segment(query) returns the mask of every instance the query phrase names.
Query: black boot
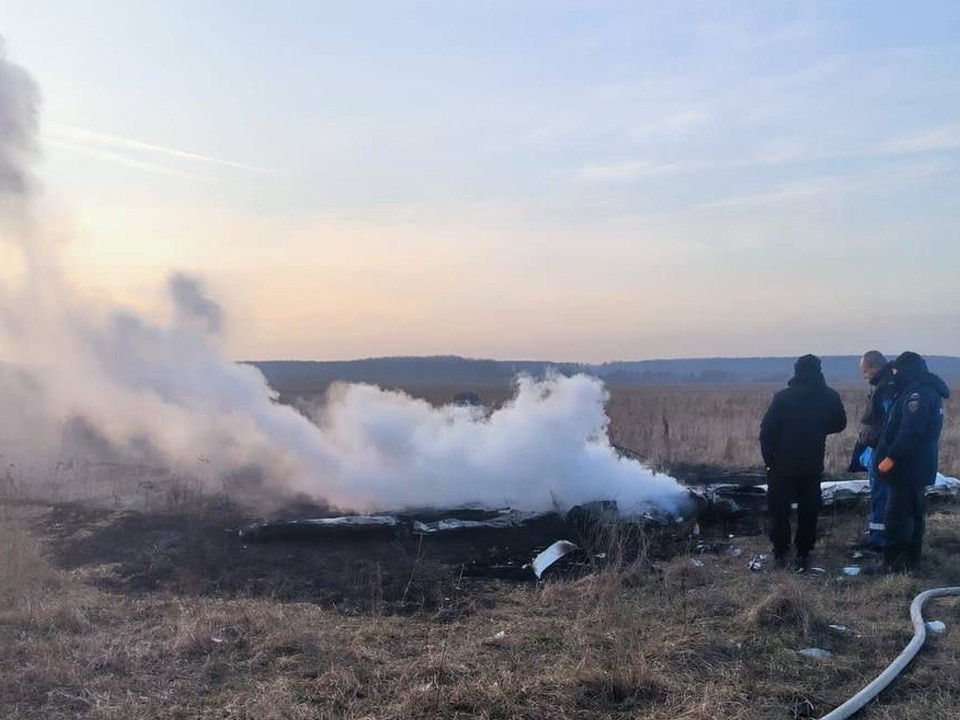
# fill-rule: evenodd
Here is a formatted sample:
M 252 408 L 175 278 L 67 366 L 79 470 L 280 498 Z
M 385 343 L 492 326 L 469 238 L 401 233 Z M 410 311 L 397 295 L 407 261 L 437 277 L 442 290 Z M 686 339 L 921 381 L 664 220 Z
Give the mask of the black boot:
M 903 545 L 887 545 L 883 550 L 883 561 L 876 565 L 869 565 L 860 571 L 865 575 L 889 575 L 893 573 L 904 572 L 913 568 L 909 561 L 907 552 Z
M 885 562 L 881 561 L 876 561 L 861 568 L 860 574 L 866 576 L 881 576 L 890 574 L 893 572 Z
M 907 570 L 913 570 L 920 564 L 921 556 L 921 547 L 912 545 L 907 547 L 905 554 L 905 565 Z
M 907 571 L 912 568 L 909 558 L 909 554 L 904 546 L 900 545 L 888 545 L 884 549 L 882 566 L 885 568 L 886 573 L 895 573 Z
M 810 560 L 808 552 L 800 552 L 798 551 L 794 560 L 794 568 L 797 574 L 805 573 L 810 568 Z

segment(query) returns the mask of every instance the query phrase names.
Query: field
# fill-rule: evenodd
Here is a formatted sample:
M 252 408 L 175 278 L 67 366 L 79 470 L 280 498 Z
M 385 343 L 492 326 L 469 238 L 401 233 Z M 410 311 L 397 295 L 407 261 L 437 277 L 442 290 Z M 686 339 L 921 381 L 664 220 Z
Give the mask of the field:
M 929 552 L 916 573 L 879 579 L 841 575 L 863 528 L 863 512 L 826 513 L 815 562 L 827 572 L 810 576 L 746 569 L 749 557 L 768 550 L 763 537 L 715 537 L 702 552 L 693 539 L 644 538 L 639 555 L 617 559 L 618 539 L 610 540 L 610 561 L 588 574 L 536 584 L 460 578 L 431 549 L 358 544 L 322 547 L 288 544 L 245 550 L 228 531 L 257 514 L 222 495 L 202 496 L 192 487 L 145 487 L 130 477 L 139 510 L 97 506 L 91 502 L 52 502 L 7 489 L 0 505 L 0 718 L 292 718 L 682 718 L 767 719 L 823 715 L 872 679 L 908 642 L 907 605 L 921 588 L 960 583 L 960 506 L 949 503 L 930 508 Z M 710 464 L 733 468 L 757 467 L 756 428 L 774 387 L 614 389 L 609 409 L 612 439 L 659 464 Z M 952 717 L 959 702 L 960 605 L 952 599 L 931 603 L 926 616 L 945 621 L 948 632 L 931 638 L 915 664 L 859 718 L 872 719 Z M 957 475 L 959 427 L 951 417 L 944 439 L 944 468 Z M 843 470 L 854 428 L 830 443 L 828 470 Z M 862 387 L 843 389 L 850 417 L 856 419 L 862 405 Z M 448 400 L 458 388 L 434 388 L 417 392 L 434 401 Z M 831 650 L 832 659 L 812 661 L 796 651 L 811 647 Z M 485 401 L 502 402 L 508 391 L 478 388 Z
M 760 421 L 773 395 L 782 385 L 755 384 L 742 386 L 629 386 L 612 388 L 607 412 L 611 420 L 610 435 L 612 442 L 640 453 L 655 465 L 713 465 L 734 468 L 762 468 L 758 440 Z M 847 412 L 849 425 L 843 433 L 827 438 L 826 474 L 841 474 L 846 471 L 857 434 L 859 422 L 866 408 L 867 384 L 837 385 Z M 960 476 L 960 418 L 951 412 L 951 400 L 946 404 L 946 420 L 941 441 L 941 471 L 952 476 Z M 413 389 L 411 392 L 435 403 L 450 402 L 463 388 Z M 497 405 L 509 398 L 509 388 L 472 387 L 486 404 Z

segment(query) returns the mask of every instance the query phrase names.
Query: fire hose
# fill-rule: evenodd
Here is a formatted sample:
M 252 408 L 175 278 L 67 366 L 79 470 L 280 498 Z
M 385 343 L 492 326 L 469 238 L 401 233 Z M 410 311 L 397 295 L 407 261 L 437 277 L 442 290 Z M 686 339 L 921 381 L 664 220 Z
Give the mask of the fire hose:
M 875 679 L 847 701 L 823 717 L 820 720 L 846 720 L 861 709 L 872 700 L 900 674 L 916 655 L 924 644 L 926 637 L 926 626 L 922 613 L 924 603 L 929 599 L 950 596 L 960 596 L 960 587 L 946 587 L 928 590 L 917 595 L 913 600 L 910 607 L 910 615 L 914 630 L 914 635 L 911 641 L 895 660 L 879 675 Z

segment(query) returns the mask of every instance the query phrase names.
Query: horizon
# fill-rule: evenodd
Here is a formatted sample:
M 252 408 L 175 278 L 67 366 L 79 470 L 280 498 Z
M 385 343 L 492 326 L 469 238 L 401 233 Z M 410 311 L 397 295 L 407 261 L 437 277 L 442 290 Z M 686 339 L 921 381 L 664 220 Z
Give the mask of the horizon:
M 726 360 L 795 360 L 801 355 L 754 355 L 724 356 L 714 355 L 679 357 L 624 358 L 608 360 L 591 361 L 575 360 L 559 360 L 547 358 L 510 358 L 487 356 L 468 356 L 446 353 L 425 355 L 388 355 L 342 358 L 302 358 L 284 357 L 262 358 L 237 358 L 235 362 L 247 363 L 266 362 L 295 362 L 344 363 L 377 360 L 418 359 L 453 359 L 473 361 L 483 361 L 525 363 L 551 363 L 561 365 L 594 365 L 628 363 L 695 361 Z M 862 357 L 862 353 L 812 353 L 821 359 L 840 359 L 857 358 Z M 926 354 L 920 353 L 926 359 L 960 359 L 960 355 L 930 353 Z M 883 353 L 891 362 L 900 353 Z
M 125 308 L 154 323 L 172 316 L 164 285 L 173 272 L 187 272 L 224 308 L 220 345 L 227 356 L 352 358 L 455 354 L 466 357 L 574 357 L 593 363 L 612 357 L 795 356 L 825 347 L 851 356 L 875 345 L 914 347 L 926 355 L 960 355 L 960 245 L 953 240 L 960 215 L 960 4 L 936 1 L 748 4 L 548 3 L 538 0 L 478 7 L 430 2 L 412 8 L 370 0 L 343 7 L 296 1 L 276 7 L 202 0 L 183 13 L 176 3 L 131 6 L 96 0 L 79 7 L 50 0 L 10 0 L 0 53 L 35 79 L 42 97 L 38 139 L 44 215 L 58 237 L 68 280 L 91 314 Z M 0 283 L 17 284 L 17 264 L 0 249 Z

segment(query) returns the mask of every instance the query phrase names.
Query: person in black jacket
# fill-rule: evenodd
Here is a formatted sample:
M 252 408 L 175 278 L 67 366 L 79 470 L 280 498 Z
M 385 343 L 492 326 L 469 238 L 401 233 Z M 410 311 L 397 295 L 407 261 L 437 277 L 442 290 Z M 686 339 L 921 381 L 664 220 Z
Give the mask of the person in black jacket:
M 820 484 L 824 468 L 825 440 L 827 435 L 841 432 L 846 426 L 846 415 L 839 393 L 828 387 L 822 373 L 820 359 L 813 355 L 804 355 L 797 360 L 794 367 L 795 373 L 787 388 L 776 393 L 762 420 L 760 436 L 761 451 L 768 473 L 768 505 L 770 520 L 770 537 L 777 567 L 784 567 L 790 544 L 790 513 L 792 501 L 796 500 L 798 507 L 795 546 L 795 568 L 802 572 L 809 567 L 809 556 L 815 544 L 817 520 L 821 501 Z
M 874 460 L 877 470 L 890 486 L 885 522 L 887 540 L 880 572 L 894 572 L 911 569 L 920 561 L 925 525 L 925 489 L 936 481 L 939 458 L 939 440 L 944 419 L 943 400 L 949 397 L 950 391 L 941 378 L 930 372 L 924 359 L 915 352 L 904 352 L 892 362 L 898 396 L 886 420 L 877 446 Z
M 881 552 L 885 544 L 885 518 L 888 495 L 886 479 L 876 471 L 876 465 L 873 461 L 873 453 L 879 440 L 887 415 L 895 400 L 896 390 L 892 363 L 888 362 L 883 354 L 872 349 L 862 356 L 859 365 L 863 377 L 871 386 L 867 409 L 861 420 L 854 461 L 868 473 L 871 501 L 868 523 L 868 547 L 875 552 Z

